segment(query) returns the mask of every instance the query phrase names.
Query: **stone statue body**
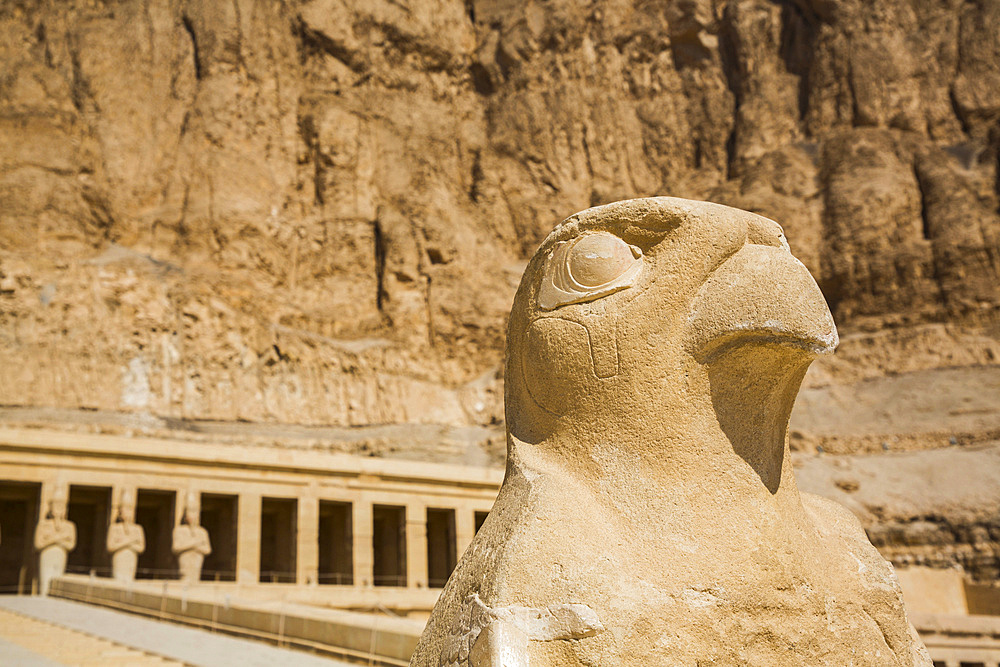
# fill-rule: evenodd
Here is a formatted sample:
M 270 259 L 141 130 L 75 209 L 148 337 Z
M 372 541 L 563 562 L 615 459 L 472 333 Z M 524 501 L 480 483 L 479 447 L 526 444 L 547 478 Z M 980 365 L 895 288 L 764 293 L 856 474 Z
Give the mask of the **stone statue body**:
M 172 551 L 177 557 L 181 580 L 190 583 L 194 583 L 200 580 L 204 558 L 211 553 L 210 539 L 206 529 L 198 525 L 197 510 L 189 501 L 183 522 L 174 529 L 172 537 Z
M 134 582 L 137 566 L 138 555 L 145 551 L 145 539 L 143 527 L 134 523 L 134 505 L 127 503 L 123 503 L 120 509 L 118 519 L 109 528 L 106 543 L 107 548 L 112 557 L 112 575 L 115 580 L 121 583 Z
M 508 434 L 507 474 L 493 509 L 443 591 L 410 663 L 415 666 L 685 665 L 930 666 L 931 661 L 905 616 L 900 590 L 890 565 L 874 550 L 857 520 L 838 504 L 797 491 L 787 448 L 787 420 L 804 373 L 816 355 L 832 352 L 839 340 L 826 302 L 806 268 L 791 255 L 779 225 L 765 218 L 719 205 L 669 198 L 624 201 L 575 214 L 553 231 L 530 262 L 517 293 L 508 325 L 505 400 Z
M 134 524 L 127 524 L 116 522 L 109 530 L 107 545 L 109 551 L 112 555 L 112 575 L 115 580 L 124 583 L 134 581 L 137 567 L 138 555 L 145 550 L 144 532 L 141 526 Z
M 66 519 L 66 501 L 58 497 L 51 502 L 49 515 L 38 523 L 34 537 L 34 547 L 39 553 L 39 573 L 40 595 L 47 595 L 51 580 L 64 574 L 68 555 L 76 546 L 76 525 Z

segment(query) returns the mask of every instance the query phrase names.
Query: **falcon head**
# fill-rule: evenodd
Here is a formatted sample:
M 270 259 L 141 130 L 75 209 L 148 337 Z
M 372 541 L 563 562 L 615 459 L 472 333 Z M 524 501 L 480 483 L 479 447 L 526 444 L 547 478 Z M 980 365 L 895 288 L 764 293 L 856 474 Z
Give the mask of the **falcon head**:
M 774 439 L 784 440 L 788 413 L 808 364 L 818 355 L 832 352 L 838 342 L 837 331 L 824 297 L 806 267 L 792 255 L 779 225 L 767 218 L 723 205 L 665 197 L 623 201 L 589 209 L 564 220 L 545 240 L 528 265 L 516 295 L 507 331 L 506 403 L 508 430 L 515 441 L 541 443 L 555 432 L 594 429 L 613 439 L 616 428 L 650 440 L 680 434 L 697 421 L 715 422 L 768 484 L 778 484 L 765 459 L 774 458 Z

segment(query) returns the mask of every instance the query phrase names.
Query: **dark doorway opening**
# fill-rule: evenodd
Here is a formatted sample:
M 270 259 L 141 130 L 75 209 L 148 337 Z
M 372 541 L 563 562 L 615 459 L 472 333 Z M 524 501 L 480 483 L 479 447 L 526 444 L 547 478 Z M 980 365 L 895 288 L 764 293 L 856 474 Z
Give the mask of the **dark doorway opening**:
M 173 531 L 175 519 L 176 492 L 171 491 L 139 489 L 137 493 L 136 514 L 136 521 L 144 530 L 146 545 L 145 551 L 138 556 L 136 579 L 176 579 L 177 573 L 175 558 L 172 552 Z
M 0 594 L 27 594 L 31 592 L 31 582 L 37 576 L 33 545 L 34 530 L 39 518 L 40 484 L 36 484 L 2 481 L 0 485 Z
M 296 575 L 297 500 L 293 499 L 263 498 L 261 513 L 260 569 L 259 582 L 296 583 Z
M 112 489 L 108 487 L 99 487 L 70 485 L 67 518 L 75 524 L 77 533 L 77 545 L 68 555 L 66 569 L 67 573 L 86 574 L 93 572 L 100 576 L 111 576 L 110 555 L 107 550 L 107 533 L 110 523 L 111 499 Z
M 488 516 L 489 512 L 479 511 L 475 511 L 475 532 L 478 533 Z
M 319 557 L 318 584 L 353 585 L 353 541 L 352 504 L 347 502 L 319 501 Z
M 427 547 L 428 587 L 439 588 L 444 586 L 456 566 L 455 510 L 428 508 L 426 521 Z
M 407 586 L 406 562 L 405 506 L 388 506 L 374 505 L 373 510 L 373 582 L 374 586 L 396 586 L 403 587 Z
M 236 581 L 237 546 L 238 496 L 232 495 L 201 494 L 200 525 L 208 531 L 212 552 L 205 557 L 201 577 L 202 581 Z

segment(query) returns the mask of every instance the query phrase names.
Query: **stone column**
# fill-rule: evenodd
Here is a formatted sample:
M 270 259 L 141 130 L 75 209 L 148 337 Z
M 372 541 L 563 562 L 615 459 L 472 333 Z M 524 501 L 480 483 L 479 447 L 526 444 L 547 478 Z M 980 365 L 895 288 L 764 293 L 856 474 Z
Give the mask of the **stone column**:
M 366 499 L 359 499 L 354 501 L 352 505 L 353 533 L 353 553 L 354 587 L 373 587 L 373 532 L 372 503 Z
M 184 512 L 180 524 L 174 528 L 172 536 L 172 550 L 177 558 L 181 580 L 186 584 L 192 584 L 200 581 L 204 558 L 211 553 L 211 542 L 207 530 L 200 525 L 200 494 L 192 490 L 186 495 Z
M 51 580 L 64 574 L 68 553 L 76 547 L 76 526 L 66 518 L 68 498 L 68 489 L 61 485 L 51 490 L 50 501 L 45 505 L 34 535 L 34 548 L 39 554 L 39 573 L 40 595 L 47 595 Z
M 245 584 L 255 584 L 259 583 L 260 557 L 261 505 L 262 499 L 260 493 L 240 493 L 238 502 L 237 555 L 237 582 Z
M 135 580 L 138 556 L 145 551 L 145 539 L 143 527 L 135 523 L 136 497 L 136 489 L 125 487 L 117 491 L 118 504 L 113 508 L 111 523 L 107 532 L 106 545 L 112 560 L 112 576 L 118 583 L 127 584 Z
M 296 584 L 316 584 L 318 580 L 319 550 L 319 499 L 312 493 L 304 493 L 298 500 L 296 578 Z
M 425 589 L 428 585 L 427 538 L 426 519 L 427 513 L 426 506 L 422 503 L 413 502 L 406 505 L 406 556 L 407 587 Z

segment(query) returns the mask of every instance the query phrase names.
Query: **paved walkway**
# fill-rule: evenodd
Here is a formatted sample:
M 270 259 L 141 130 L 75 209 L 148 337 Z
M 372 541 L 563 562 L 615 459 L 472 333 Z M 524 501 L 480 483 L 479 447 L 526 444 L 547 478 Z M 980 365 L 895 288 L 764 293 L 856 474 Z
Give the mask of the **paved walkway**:
M 22 667 L 58 667 L 64 665 L 73 665 L 103 667 L 184 667 L 183 663 L 168 660 L 94 636 L 54 625 L 31 617 L 0 609 L 0 663 L 6 667 L 13 664 Z
M 64 667 L 61 663 L 54 662 L 46 657 L 19 645 L 0 638 L 0 663 L 8 667 Z M 5 617 L 0 623 L 6 624 L 7 621 Z
M 20 667 L 50 667 L 95 665 L 141 667 L 185 665 L 200 667 L 352 667 L 347 663 L 294 650 L 278 648 L 261 642 L 233 637 L 70 601 L 38 597 L 0 596 L 0 665 Z

